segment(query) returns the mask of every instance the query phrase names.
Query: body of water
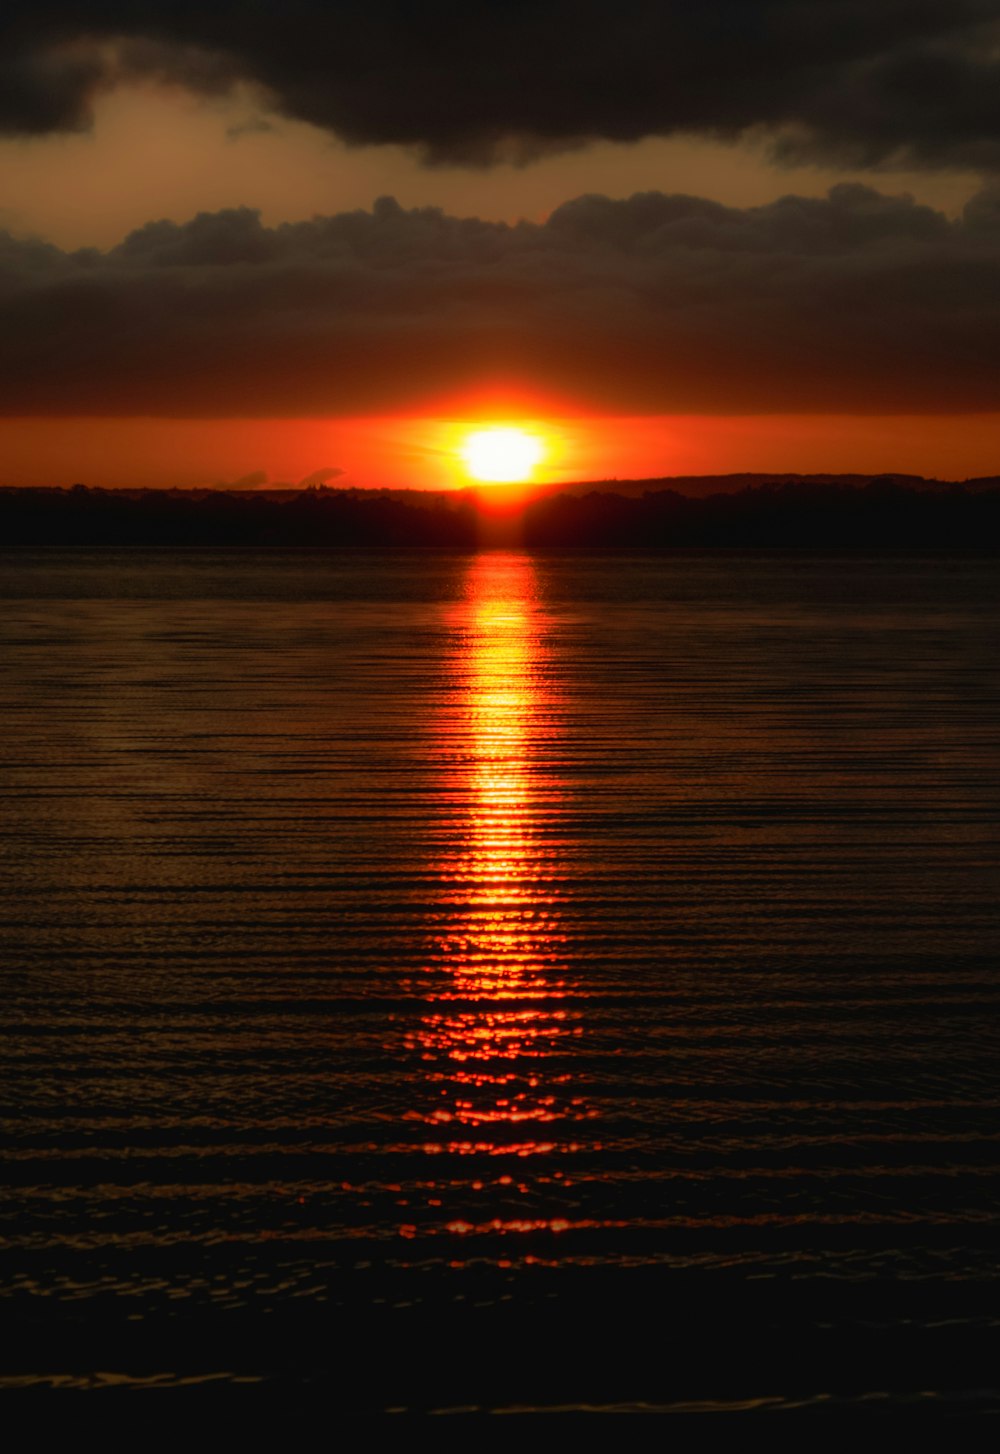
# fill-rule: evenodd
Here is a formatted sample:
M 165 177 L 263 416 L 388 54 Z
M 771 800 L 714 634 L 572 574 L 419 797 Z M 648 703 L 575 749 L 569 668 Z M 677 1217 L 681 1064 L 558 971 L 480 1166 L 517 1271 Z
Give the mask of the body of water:
M 995 1407 L 1000 1274 L 996 951 L 1000 928 L 1000 585 L 991 559 L 529 554 L 498 550 L 474 555 L 403 552 L 43 552 L 8 555 L 0 575 L 0 936 L 3 958 L 3 1246 L 0 1281 L 5 1383 L 323 1382 L 348 1406 L 376 1409 Z

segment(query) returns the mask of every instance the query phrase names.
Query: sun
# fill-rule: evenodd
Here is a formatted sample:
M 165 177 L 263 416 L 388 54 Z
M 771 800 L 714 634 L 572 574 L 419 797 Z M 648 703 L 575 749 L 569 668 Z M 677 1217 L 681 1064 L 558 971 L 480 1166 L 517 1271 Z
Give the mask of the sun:
M 493 427 L 474 431 L 466 436 L 460 451 L 470 475 L 481 482 L 505 483 L 524 482 L 530 480 L 534 469 L 544 456 L 546 449 L 538 436 L 516 427 Z

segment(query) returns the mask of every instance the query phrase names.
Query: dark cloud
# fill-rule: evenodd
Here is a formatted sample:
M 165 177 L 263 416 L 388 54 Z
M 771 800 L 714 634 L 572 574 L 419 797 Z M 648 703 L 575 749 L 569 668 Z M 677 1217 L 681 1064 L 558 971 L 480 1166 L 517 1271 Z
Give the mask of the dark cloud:
M 91 0 L 7 0 L 0 25 L 0 129 L 26 134 L 85 125 L 96 89 L 124 73 L 159 74 L 211 92 L 243 79 L 260 85 L 275 110 L 314 123 L 356 143 L 398 143 L 418 147 L 429 161 L 486 163 L 501 157 L 524 159 L 593 138 L 626 140 L 691 131 L 732 138 L 752 128 L 767 128 L 784 156 L 829 155 L 864 164 L 899 162 L 992 169 L 1000 165 L 1000 0 L 614 0 L 349 0 L 212 0 Z
M 96 94 L 111 82 L 107 57 L 97 48 L 87 44 L 33 47 L 29 45 L 10 48 L 2 46 L 3 23 L 0 19 L 0 132 L 18 135 L 39 135 L 48 133 L 85 130 L 89 126 L 91 109 Z
M 435 209 L 405 211 L 388 198 L 374 208 L 268 229 L 247 209 L 201 215 L 186 225 L 151 223 L 105 254 L 0 237 L 0 407 L 8 414 L 294 415 L 381 412 L 420 407 L 504 379 L 612 411 L 952 411 L 997 409 L 1000 348 L 1000 190 L 981 193 L 957 222 L 912 201 L 845 184 L 823 199 L 792 197 L 746 211 L 691 197 L 647 193 L 622 202 L 590 195 L 565 204 L 544 224 L 509 225 L 449 217 Z

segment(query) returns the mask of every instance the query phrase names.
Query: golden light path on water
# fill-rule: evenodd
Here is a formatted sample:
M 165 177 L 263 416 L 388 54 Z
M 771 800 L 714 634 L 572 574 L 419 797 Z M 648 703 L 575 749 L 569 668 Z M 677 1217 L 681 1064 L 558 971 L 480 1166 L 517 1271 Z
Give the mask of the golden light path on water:
M 514 552 L 480 553 L 469 566 L 459 631 L 453 693 L 444 717 L 455 807 L 457 841 L 440 866 L 449 911 L 434 945 L 434 963 L 444 968 L 416 1034 L 416 1048 L 424 1065 L 430 1106 L 425 1119 L 448 1135 L 429 1150 L 527 1156 L 551 1151 L 555 1123 L 588 1115 L 572 1088 L 566 1055 L 581 1028 L 565 982 L 567 938 L 559 917 L 566 886 L 559 863 L 558 826 L 564 791 L 551 765 L 559 709 L 549 674 L 535 568 L 530 558 Z M 489 1230 L 526 1230 L 526 1224 L 493 1222 Z M 450 1230 L 475 1230 L 457 1223 Z

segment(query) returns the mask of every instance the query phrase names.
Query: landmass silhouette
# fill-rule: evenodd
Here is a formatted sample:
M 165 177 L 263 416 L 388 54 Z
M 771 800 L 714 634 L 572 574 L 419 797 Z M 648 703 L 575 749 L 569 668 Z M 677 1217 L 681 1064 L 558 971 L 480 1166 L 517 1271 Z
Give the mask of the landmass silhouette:
M 497 508 L 498 493 L 485 490 L 435 491 L 332 488 L 322 485 L 301 489 L 137 489 L 0 487 L 0 548 L 60 546 L 355 546 L 472 548 L 492 539 L 540 548 L 629 549 L 714 548 L 877 549 L 1000 549 L 1000 476 L 951 483 L 912 476 L 737 476 L 573 483 L 537 494 L 520 506 Z

